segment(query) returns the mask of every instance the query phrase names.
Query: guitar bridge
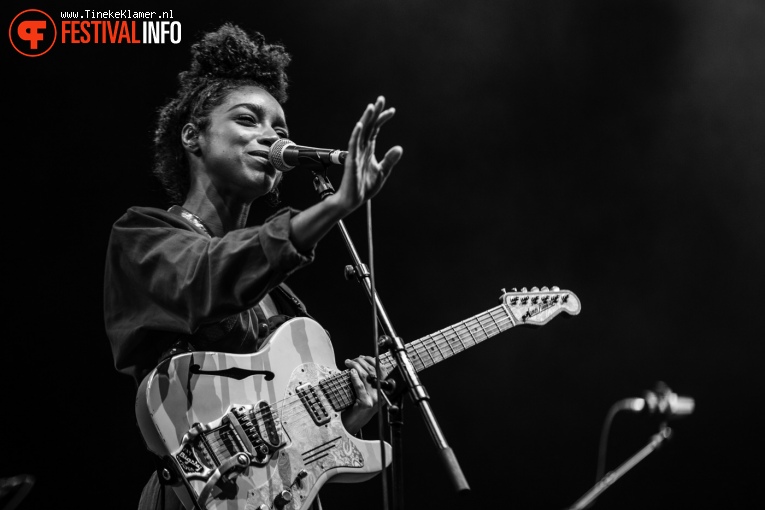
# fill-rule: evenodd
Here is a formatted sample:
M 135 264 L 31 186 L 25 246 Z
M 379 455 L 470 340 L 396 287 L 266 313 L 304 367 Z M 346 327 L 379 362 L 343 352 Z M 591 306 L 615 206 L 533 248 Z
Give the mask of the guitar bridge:
M 245 450 L 245 446 L 235 428 L 228 419 L 222 419 L 207 425 L 195 424 L 183 438 L 181 446 L 174 456 L 183 475 L 188 479 L 206 479 L 228 459 Z

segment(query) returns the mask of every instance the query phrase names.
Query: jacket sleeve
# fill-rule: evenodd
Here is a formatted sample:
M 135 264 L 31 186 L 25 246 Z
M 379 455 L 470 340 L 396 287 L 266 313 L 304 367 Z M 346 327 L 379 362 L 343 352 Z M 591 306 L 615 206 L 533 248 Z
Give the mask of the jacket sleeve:
M 132 208 L 113 225 L 107 252 L 105 271 L 104 306 L 105 323 L 117 369 L 121 371 L 141 361 L 135 357 L 147 356 L 156 360 L 157 349 L 165 346 L 144 346 L 152 337 L 169 338 L 182 334 L 191 334 L 202 324 L 214 323 L 252 307 L 270 290 L 285 280 L 289 274 L 312 261 L 314 253 L 303 254 L 297 251 L 290 241 L 290 219 L 298 212 L 287 208 L 275 214 L 262 225 L 235 230 L 219 238 L 210 238 L 176 215 L 154 208 Z

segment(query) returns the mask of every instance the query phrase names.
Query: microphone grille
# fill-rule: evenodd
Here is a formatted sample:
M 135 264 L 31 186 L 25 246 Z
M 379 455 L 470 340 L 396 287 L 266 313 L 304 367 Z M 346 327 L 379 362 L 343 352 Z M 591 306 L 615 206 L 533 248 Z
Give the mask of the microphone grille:
M 270 163 L 278 170 L 284 172 L 289 171 L 295 167 L 286 163 L 283 156 L 285 148 L 291 145 L 296 145 L 290 139 L 283 138 L 276 141 L 271 145 L 268 158 Z

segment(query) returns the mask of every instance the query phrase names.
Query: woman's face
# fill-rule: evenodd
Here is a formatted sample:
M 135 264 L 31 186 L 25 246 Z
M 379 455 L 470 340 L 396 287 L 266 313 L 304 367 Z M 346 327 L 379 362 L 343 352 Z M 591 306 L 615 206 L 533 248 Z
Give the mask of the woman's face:
M 268 151 L 272 143 L 280 138 L 288 138 L 288 131 L 282 107 L 267 91 L 255 86 L 244 86 L 229 93 L 225 100 L 210 113 L 208 126 L 199 136 L 199 145 L 204 168 L 213 185 L 221 195 L 234 197 L 249 201 L 268 193 L 276 184 L 280 174 L 268 161 L 267 157 L 256 155 L 256 151 Z

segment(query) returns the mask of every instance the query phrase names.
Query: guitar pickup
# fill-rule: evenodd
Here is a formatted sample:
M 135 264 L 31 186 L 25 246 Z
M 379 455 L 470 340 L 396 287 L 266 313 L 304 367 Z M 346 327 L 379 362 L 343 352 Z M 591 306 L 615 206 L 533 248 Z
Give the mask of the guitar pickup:
M 330 421 L 330 416 L 320 398 L 319 394 L 313 386 L 309 384 L 305 384 L 297 387 L 295 390 L 304 406 L 314 421 L 318 425 L 322 425 Z

